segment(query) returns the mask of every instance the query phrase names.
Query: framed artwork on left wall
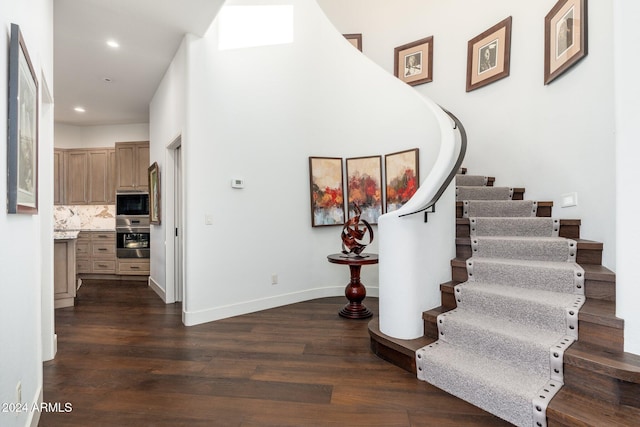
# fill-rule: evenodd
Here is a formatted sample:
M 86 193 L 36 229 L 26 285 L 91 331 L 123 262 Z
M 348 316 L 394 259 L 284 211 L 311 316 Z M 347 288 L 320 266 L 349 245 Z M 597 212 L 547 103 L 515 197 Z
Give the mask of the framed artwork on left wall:
M 12 214 L 36 214 L 38 210 L 38 121 L 39 117 L 38 100 L 38 81 L 18 24 L 11 24 L 11 37 L 9 49 L 9 80 L 7 163 L 7 213 Z
M 343 177 L 342 158 L 324 157 L 309 157 L 310 190 L 311 200 L 311 215 L 312 227 L 339 225 L 343 225 L 345 221 Z

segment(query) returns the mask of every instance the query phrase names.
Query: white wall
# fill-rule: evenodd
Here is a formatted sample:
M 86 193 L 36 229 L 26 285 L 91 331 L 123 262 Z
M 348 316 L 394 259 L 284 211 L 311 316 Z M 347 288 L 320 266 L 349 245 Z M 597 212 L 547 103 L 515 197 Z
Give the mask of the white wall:
M 174 248 L 174 208 L 173 197 L 169 200 L 168 195 L 174 196 L 174 171 L 173 150 L 167 148 L 178 138 L 182 138 L 186 112 L 186 45 L 194 36 L 187 35 L 177 52 L 150 104 L 150 119 L 151 125 L 150 132 L 150 163 L 158 162 L 161 180 L 161 190 L 163 194 L 161 198 L 161 223 L 157 225 L 151 225 L 151 265 L 150 280 L 154 288 L 165 301 L 170 303 L 175 301 L 173 252 Z M 169 262 L 167 262 L 167 253 L 169 253 Z
M 638 284 L 636 246 L 640 238 L 640 224 L 636 216 L 640 209 L 640 201 L 636 195 L 637 191 L 636 183 L 640 148 L 638 141 L 637 119 L 640 115 L 640 85 L 635 71 L 640 64 L 637 56 L 628 54 L 640 41 L 640 27 L 634 22 L 640 14 L 640 4 L 635 0 L 616 0 L 614 3 L 616 24 L 614 41 L 615 51 L 616 138 L 617 162 L 616 172 L 617 184 L 617 239 L 618 255 L 616 268 L 617 278 L 617 315 L 625 320 L 625 351 L 640 354 L 640 315 L 637 307 L 640 300 L 640 288 Z
M 113 147 L 116 142 L 139 141 L 145 141 L 149 140 L 149 123 L 116 125 L 92 126 L 77 126 L 60 123 L 55 123 L 55 148 L 94 148 Z
M 352 47 L 330 24 L 312 0 L 284 2 L 295 6 L 295 40 L 293 44 L 223 51 L 217 50 L 217 22 L 203 39 L 187 40 L 187 89 L 186 122 L 183 128 L 183 149 L 186 228 L 185 232 L 186 298 L 184 305 L 186 324 L 192 324 L 316 297 L 342 295 L 350 273 L 346 267 L 327 263 L 326 255 L 340 251 L 340 227 L 310 227 L 308 156 L 354 157 L 389 153 L 420 146 L 421 169 L 426 173 L 434 162 L 439 143 L 437 125 L 422 102 L 410 88 L 376 66 Z M 157 145 L 165 146 L 179 130 L 178 124 L 169 130 L 162 125 L 176 111 L 154 102 L 162 97 L 168 101 L 169 82 L 163 84 L 152 105 L 161 113 L 151 119 L 152 153 L 157 153 Z M 377 295 L 377 267 L 363 267 L 362 278 L 370 295 Z M 230 179 L 237 176 L 244 177 L 246 185 L 242 191 L 230 188 Z M 209 226 L 204 223 L 205 214 L 212 214 L 213 224 Z M 271 285 L 271 274 L 279 275 L 279 284 Z M 369 249 L 377 252 L 377 241 Z
M 613 100 L 613 51 L 611 43 L 613 28 L 612 6 L 610 2 L 589 2 L 589 55 L 576 66 L 547 86 L 543 85 L 544 17 L 557 1 L 515 2 L 509 0 L 469 1 L 400 0 L 392 2 L 381 0 L 317 0 L 320 5 L 341 32 L 363 33 L 364 54 L 393 74 L 393 48 L 427 36 L 434 35 L 434 82 L 414 87 L 416 91 L 429 97 L 458 115 L 469 134 L 469 148 L 464 164 L 471 174 L 496 176 L 496 185 L 526 187 L 526 198 L 554 201 L 554 216 L 581 219 L 583 238 L 605 242 L 603 265 L 615 268 L 615 196 L 613 190 L 615 183 Z M 513 16 L 510 77 L 469 93 L 465 92 L 467 41 L 509 16 Z M 578 192 L 578 207 L 560 208 L 560 194 Z
M 22 401 L 30 406 L 42 396 L 42 289 L 46 288 L 51 296 L 53 287 L 52 278 L 53 249 L 52 230 L 52 188 L 49 184 L 53 164 L 52 119 L 49 106 L 42 113 L 40 125 L 39 152 L 39 166 L 40 202 L 38 215 L 7 215 L 5 206 L 0 207 L 0 293 L 2 297 L 0 304 L 0 402 L 15 403 L 17 383 L 22 383 Z M 20 25 L 38 80 L 44 76 L 50 89 L 53 84 L 53 55 L 52 0 L 5 0 L 2 5 L 0 45 L 8 48 L 11 22 Z M 3 50 L 0 60 L 0 93 L 0 117 L 7 117 L 7 50 Z M 0 426 L 23 426 L 37 421 L 38 415 L 29 412 L 16 414 L 1 411 L 0 416 Z M 0 149 L 0 175 L 6 178 L 7 168 L 6 148 Z M 4 124 L 0 129 L 0 140 L 7 141 L 7 129 Z M 0 179 L 0 194 L 7 194 L 6 179 Z M 48 232 L 50 237 L 45 242 L 42 237 Z M 49 283 L 41 283 L 48 277 Z
M 556 0 L 523 3 L 504 0 L 493 0 L 480 3 L 457 0 L 446 1 L 400 0 L 392 2 L 381 0 L 318 0 L 319 4 L 342 33 L 363 33 L 364 54 L 393 74 L 393 48 L 430 35 L 434 35 L 434 82 L 416 87 L 416 91 L 429 96 L 458 115 L 465 125 L 469 136 L 469 149 L 465 162 L 469 172 L 496 176 L 496 185 L 525 186 L 527 198 L 554 201 L 554 216 L 582 219 L 582 238 L 604 242 L 603 264 L 617 273 L 617 315 L 625 320 L 625 350 L 640 354 L 640 317 L 635 303 L 640 297 L 636 283 L 634 252 L 630 249 L 640 236 L 640 232 L 634 214 L 639 208 L 637 199 L 632 197 L 639 155 L 634 121 L 638 114 L 637 56 L 627 54 L 640 39 L 640 31 L 633 21 L 640 13 L 637 1 L 589 2 L 588 30 L 589 55 L 562 76 L 547 86 L 543 85 L 544 17 Z M 465 93 L 467 41 L 511 14 L 513 20 L 510 77 L 469 93 Z M 560 208 L 560 194 L 577 191 L 579 206 L 571 208 Z

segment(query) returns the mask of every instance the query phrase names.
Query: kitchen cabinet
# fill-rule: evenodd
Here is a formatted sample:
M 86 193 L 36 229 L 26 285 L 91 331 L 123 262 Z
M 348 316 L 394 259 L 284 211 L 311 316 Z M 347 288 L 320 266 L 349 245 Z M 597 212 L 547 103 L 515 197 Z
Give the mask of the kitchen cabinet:
M 86 150 L 68 150 L 65 155 L 66 159 L 65 162 L 66 166 L 65 171 L 66 198 L 65 203 L 70 205 L 87 204 L 88 170 L 88 156 Z
M 78 274 L 116 274 L 116 235 L 115 231 L 81 231 L 78 238 L 76 249 L 77 270 Z
M 73 306 L 76 294 L 76 239 L 56 240 L 54 242 L 54 307 L 59 308 Z
M 147 258 L 117 258 L 117 274 L 122 275 L 135 275 L 150 276 L 150 260 Z
M 64 162 L 65 158 L 64 157 L 65 151 L 60 149 L 54 149 L 54 205 L 61 205 L 65 203 L 65 180 L 64 175 L 65 171 Z
M 116 168 L 116 191 L 148 191 L 149 144 L 147 140 L 144 142 L 120 142 L 115 144 Z
M 60 187 L 61 195 L 59 204 L 75 205 L 96 204 L 115 204 L 115 149 L 104 148 L 96 149 L 79 149 L 59 150 L 58 156 L 63 158 L 62 166 L 63 174 L 56 173 L 54 168 L 56 182 L 53 188 Z

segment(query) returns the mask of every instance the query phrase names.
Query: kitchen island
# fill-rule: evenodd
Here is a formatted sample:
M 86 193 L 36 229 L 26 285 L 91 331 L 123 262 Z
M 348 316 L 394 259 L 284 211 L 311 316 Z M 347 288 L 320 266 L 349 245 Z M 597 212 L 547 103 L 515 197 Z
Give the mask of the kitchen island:
M 76 293 L 76 243 L 78 235 L 78 231 L 56 231 L 53 236 L 54 240 L 54 308 L 58 308 L 74 306 Z

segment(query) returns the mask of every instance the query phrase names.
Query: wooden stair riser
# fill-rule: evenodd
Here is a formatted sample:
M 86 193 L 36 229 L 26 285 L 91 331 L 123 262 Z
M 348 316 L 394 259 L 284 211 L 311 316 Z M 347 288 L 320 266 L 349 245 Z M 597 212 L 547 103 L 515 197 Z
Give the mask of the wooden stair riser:
M 560 222 L 559 236 L 572 239 L 580 239 L 580 220 L 565 220 L 561 219 Z M 456 221 L 456 238 L 470 238 L 470 227 L 468 218 L 458 218 Z
M 615 302 L 616 291 L 615 274 L 609 271 L 604 268 L 586 264 L 582 267 L 585 268 L 585 296 L 588 298 L 606 301 Z M 460 259 L 451 260 L 452 281 L 460 283 L 464 282 L 468 280 L 468 275 L 465 261 Z M 606 273 L 596 273 L 599 269 L 606 270 Z
M 579 340 L 584 343 L 588 344 L 615 352 L 624 352 L 624 329 L 600 324 L 593 321 L 579 319 L 578 326 L 579 336 Z
M 640 384 L 625 381 L 606 375 L 597 373 L 590 369 L 573 366 L 565 360 L 564 366 L 565 386 L 569 389 L 597 399 L 615 404 L 640 408 Z
M 586 264 L 601 265 L 602 261 L 602 252 L 603 248 L 601 243 L 581 240 L 578 240 L 578 245 L 576 257 L 576 262 L 580 264 Z M 470 238 L 456 238 L 456 258 L 462 259 L 466 260 L 472 256 L 471 242 Z

